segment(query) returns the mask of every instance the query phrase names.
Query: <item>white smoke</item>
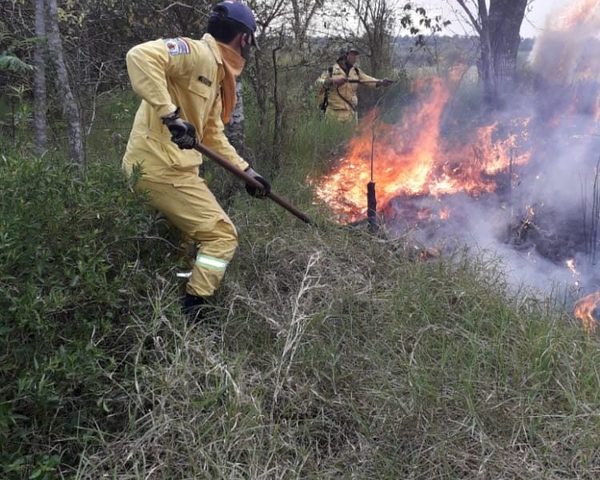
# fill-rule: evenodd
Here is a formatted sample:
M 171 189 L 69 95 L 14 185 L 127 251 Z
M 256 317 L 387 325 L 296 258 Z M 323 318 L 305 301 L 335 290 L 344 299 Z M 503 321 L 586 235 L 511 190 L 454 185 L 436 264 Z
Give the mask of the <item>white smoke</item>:
M 594 38 L 600 32 L 600 0 L 579 0 L 568 6 L 552 13 L 547 17 L 542 34 L 537 39 L 532 54 L 531 63 L 533 70 L 548 82 L 566 85 L 573 81 L 578 64 L 585 49 L 586 44 L 590 38 Z M 594 72 L 600 74 L 600 69 Z
M 592 206 L 594 199 L 594 182 L 599 180 L 596 169 L 600 156 L 600 52 L 600 43 L 596 37 L 600 31 L 600 0 L 580 0 L 549 16 L 544 32 L 537 38 L 528 66 L 536 80 L 536 90 L 529 95 L 515 98 L 502 114 L 506 118 L 527 116 L 532 118 L 530 136 L 533 158 L 527 166 L 515 168 L 511 191 L 506 191 L 476 199 L 465 195 L 455 195 L 439 199 L 428 197 L 411 200 L 413 207 L 437 212 L 442 204 L 452 210 L 449 221 L 434 221 L 414 233 L 417 241 L 441 249 L 465 244 L 473 251 L 498 259 L 503 265 L 510 283 L 516 288 L 529 287 L 544 293 L 556 292 L 558 288 L 571 293 L 573 300 L 600 287 L 600 278 L 594 271 L 591 256 L 584 251 L 585 238 L 590 236 Z M 578 271 L 575 275 L 566 265 L 566 259 L 573 259 Z M 392 206 L 398 211 L 407 199 L 397 199 Z M 406 226 L 399 223 L 396 227 L 405 231 Z

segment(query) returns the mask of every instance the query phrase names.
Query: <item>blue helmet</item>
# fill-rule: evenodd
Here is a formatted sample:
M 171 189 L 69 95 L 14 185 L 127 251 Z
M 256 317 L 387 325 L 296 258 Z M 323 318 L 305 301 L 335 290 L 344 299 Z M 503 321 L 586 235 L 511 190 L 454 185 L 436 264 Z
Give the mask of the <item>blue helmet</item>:
M 253 44 L 256 45 L 256 41 L 254 35 L 257 26 L 254 14 L 248 6 L 240 1 L 231 0 L 227 0 L 216 4 L 213 8 L 213 13 L 225 18 L 232 20 L 242 25 L 248 29 L 251 35 Z

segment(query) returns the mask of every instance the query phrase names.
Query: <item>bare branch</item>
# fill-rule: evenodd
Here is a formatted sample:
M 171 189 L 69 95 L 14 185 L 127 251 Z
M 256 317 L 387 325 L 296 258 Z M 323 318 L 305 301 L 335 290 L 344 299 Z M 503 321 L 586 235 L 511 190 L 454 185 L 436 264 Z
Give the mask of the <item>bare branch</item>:
M 188 5 L 181 2 L 175 2 L 160 10 L 156 10 L 160 13 L 163 13 L 176 6 L 192 9 L 195 8 L 191 5 Z
M 465 0 L 456 0 L 456 1 L 462 8 L 464 10 L 473 26 L 476 30 L 479 35 L 483 34 L 482 33 L 482 29 L 481 25 L 470 9 L 468 5 L 466 4 Z

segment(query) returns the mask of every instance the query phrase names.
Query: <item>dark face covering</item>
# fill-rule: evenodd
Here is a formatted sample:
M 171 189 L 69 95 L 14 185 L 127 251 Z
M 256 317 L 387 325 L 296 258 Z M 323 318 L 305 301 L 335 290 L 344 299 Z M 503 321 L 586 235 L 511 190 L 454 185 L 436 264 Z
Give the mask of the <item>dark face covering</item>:
M 244 44 L 245 45 L 241 47 L 241 54 L 243 58 L 247 61 L 250 59 L 252 46 L 251 44 L 251 40 L 250 35 L 244 35 L 243 38 Z
M 355 65 L 358 57 L 356 53 L 352 52 L 349 52 L 346 56 L 346 64 L 350 66 L 351 67 Z
M 249 60 L 251 55 L 252 47 L 250 44 L 245 44 L 241 49 L 241 54 L 244 59 L 248 61 Z

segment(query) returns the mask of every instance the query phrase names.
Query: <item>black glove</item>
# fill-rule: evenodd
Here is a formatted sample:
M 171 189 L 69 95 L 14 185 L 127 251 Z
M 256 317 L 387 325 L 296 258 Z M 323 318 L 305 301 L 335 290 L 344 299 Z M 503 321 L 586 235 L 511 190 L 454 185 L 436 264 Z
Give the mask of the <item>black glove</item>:
M 173 113 L 166 117 L 163 117 L 162 121 L 168 128 L 171 134 L 171 141 L 175 143 L 180 149 L 192 149 L 196 144 L 196 131 L 194 126 L 190 123 L 181 119 L 178 113 L 179 109 Z
M 392 85 L 394 82 L 393 80 L 388 79 L 385 79 L 378 81 L 377 84 L 378 87 L 382 86 L 385 87 Z
M 264 186 L 262 188 L 258 188 L 251 185 L 247 184 L 245 186 L 247 193 L 253 197 L 260 198 L 265 198 L 271 191 L 271 186 L 269 182 L 252 168 L 248 167 L 245 171 L 248 175 L 252 177 Z

